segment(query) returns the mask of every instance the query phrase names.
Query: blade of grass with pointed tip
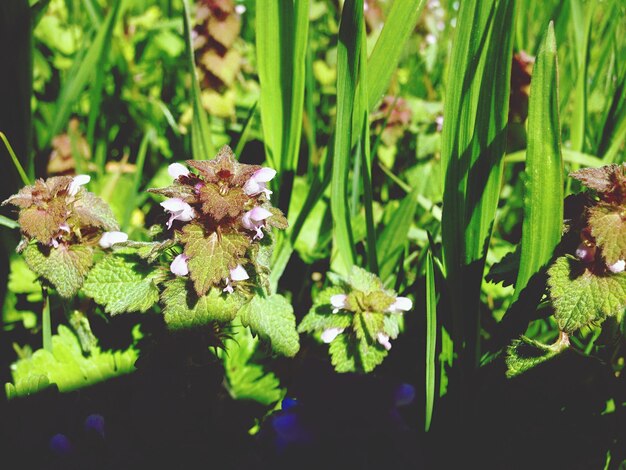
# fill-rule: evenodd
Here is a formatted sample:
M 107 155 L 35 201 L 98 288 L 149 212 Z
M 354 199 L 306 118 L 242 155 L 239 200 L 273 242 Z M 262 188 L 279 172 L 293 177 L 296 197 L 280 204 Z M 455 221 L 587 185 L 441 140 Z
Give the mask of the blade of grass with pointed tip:
M 363 19 L 363 0 L 346 0 L 342 11 L 337 50 L 337 115 L 335 131 L 334 152 L 332 166 L 331 193 L 331 210 L 333 218 L 334 232 L 334 238 L 338 251 L 343 271 L 347 273 L 355 262 L 356 256 L 348 205 L 348 190 L 347 185 L 353 139 L 354 109 L 357 104 L 357 86 L 359 79 L 359 64 L 362 54 L 361 48 L 364 47 L 361 31 L 364 26 Z
M 256 11 L 256 35 L 257 59 L 261 91 L 260 108 L 265 148 L 268 162 L 278 173 L 273 186 L 279 207 L 286 213 L 289 206 L 290 193 L 298 163 L 302 126 L 302 121 L 306 75 L 306 53 L 308 34 L 308 0 L 286 0 L 279 2 L 272 0 L 257 0 Z
M 553 24 L 551 21 L 541 44 L 533 71 L 530 92 L 527 139 L 528 145 L 525 169 L 527 176 L 525 184 L 524 211 L 522 230 L 520 262 L 513 301 L 517 300 L 531 277 L 543 269 L 552 257 L 555 248 L 561 239 L 563 218 L 563 164 L 561 153 L 558 88 L 557 50 Z
M 425 2 L 424 0 L 403 0 L 401 1 L 394 1 L 383 28 L 368 61 L 368 81 L 367 92 L 370 111 L 377 105 L 388 86 L 392 75 L 396 69 L 405 44 L 414 29 Z
M 436 376 L 436 364 L 437 360 L 436 355 L 437 323 L 437 295 L 435 283 L 435 277 L 432 251 L 428 249 L 426 264 L 426 362 L 425 366 L 426 374 L 425 403 L 425 431 L 428 432 L 430 428 L 434 407 Z
M 473 369 L 478 362 L 479 350 L 477 339 L 480 321 L 479 312 L 480 293 L 485 259 L 499 197 L 506 140 L 506 130 L 509 100 L 512 47 L 514 0 L 468 0 L 461 3 L 447 78 L 441 158 L 445 177 L 443 201 L 442 230 L 443 253 L 453 310 L 453 340 L 467 371 Z
M 75 73 L 69 77 L 63 86 L 58 100 L 54 119 L 50 126 L 49 132 L 42 147 L 47 147 L 54 136 L 58 135 L 67 124 L 72 108 L 87 85 L 93 74 L 101 72 L 100 64 L 104 54 L 108 53 L 114 28 L 124 7 L 124 0 L 116 0 L 98 31 L 93 41 L 79 66 L 75 69 Z
M 215 154 L 215 150 L 211 138 L 211 133 L 207 114 L 203 106 L 200 87 L 197 76 L 192 35 L 192 27 L 190 21 L 190 13 L 189 0 L 183 0 L 183 10 L 184 30 L 186 42 L 187 60 L 187 64 L 191 78 L 191 97 L 193 112 L 191 128 L 192 158 L 196 160 L 204 160 L 212 158 Z

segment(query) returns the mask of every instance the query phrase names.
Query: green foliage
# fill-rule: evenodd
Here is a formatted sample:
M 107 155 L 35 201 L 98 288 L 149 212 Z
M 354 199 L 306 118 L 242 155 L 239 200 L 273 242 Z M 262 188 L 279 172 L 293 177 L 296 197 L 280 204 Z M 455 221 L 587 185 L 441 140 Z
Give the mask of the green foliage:
M 23 251 L 24 258 L 29 267 L 39 276 L 50 282 L 62 297 L 69 298 L 74 296 L 81 287 L 88 272 L 93 263 L 93 248 L 79 245 L 74 246 L 60 245 L 56 248 L 51 248 L 32 242 Z
M 271 343 L 272 350 L 278 354 L 293 358 L 299 350 L 299 338 L 296 328 L 296 322 L 292 306 L 289 301 L 279 294 L 274 294 L 267 297 L 254 296 L 240 311 L 240 319 L 243 326 L 250 327 L 251 331 Z
M 548 283 L 555 310 L 555 318 L 561 330 L 567 333 L 573 332 L 582 327 L 599 323 L 609 316 L 621 315 L 626 304 L 626 274 L 598 273 L 586 268 L 578 261 L 566 256 L 557 259 L 553 266 L 548 270 L 549 278 Z
M 190 282 L 182 278 L 178 278 L 164 282 L 165 288 L 161 295 L 161 301 L 164 306 L 164 317 L 169 328 L 173 330 L 200 328 L 205 327 L 213 322 L 225 323 L 233 320 L 246 300 L 244 296 L 237 292 L 226 294 L 215 288 L 210 288 L 205 295 L 197 297 L 191 288 Z
M 259 340 L 254 338 L 249 329 L 237 325 L 233 327 L 233 338 L 224 340 L 224 349 L 220 354 L 223 359 L 228 391 L 234 399 L 253 400 L 267 406 L 277 402 L 284 396 L 284 391 L 280 386 L 280 382 L 274 373 L 267 371 L 263 365 L 255 362 L 259 349 Z
M 13 383 L 6 384 L 6 391 L 9 398 L 33 394 L 52 385 L 56 385 L 60 392 L 67 392 L 103 381 L 115 377 L 133 372 L 137 353 L 132 347 L 126 350 L 110 351 L 104 351 L 97 347 L 92 347 L 90 356 L 84 357 L 78 338 L 66 327 L 60 324 L 58 334 L 53 336 L 53 353 L 43 350 L 36 351 L 31 357 L 18 360 L 12 369 Z
M 515 286 L 514 300 L 518 298 L 530 279 L 548 264 L 561 237 L 563 213 L 563 165 L 560 149 L 560 133 L 557 54 L 553 25 L 551 22 L 544 39 L 541 44 L 533 71 L 529 108 L 527 153 L 525 171 L 528 176 L 525 182 L 524 217 L 523 221 L 519 269 Z
M 381 345 L 369 345 L 366 339 L 358 339 L 345 334 L 339 334 L 330 344 L 329 351 L 332 363 L 336 371 L 342 373 L 360 371 L 368 373 L 374 370 L 377 366 L 381 364 L 387 355 L 387 351 Z
M 507 368 L 506 376 L 512 378 L 522 374 L 535 367 L 555 357 L 566 349 L 569 343 L 558 341 L 552 345 L 547 345 L 523 336 L 519 339 L 513 341 L 507 350 L 506 362 Z
M 158 271 L 147 267 L 142 263 L 127 256 L 111 254 L 104 257 L 96 263 L 85 281 L 83 288 L 85 294 L 92 298 L 98 303 L 104 306 L 106 312 L 112 315 L 136 311 L 144 312 L 153 306 L 159 299 L 159 292 L 155 282 L 159 275 Z
M 248 248 L 249 241 L 245 236 L 238 234 L 223 234 L 219 236 L 216 232 L 206 235 L 202 226 L 195 224 L 187 224 L 183 230 L 181 240 L 185 245 L 184 252 L 189 258 L 188 265 L 191 278 L 194 282 L 194 286 L 198 296 L 204 295 L 211 287 L 219 284 L 229 276 L 230 270 L 238 264 Z

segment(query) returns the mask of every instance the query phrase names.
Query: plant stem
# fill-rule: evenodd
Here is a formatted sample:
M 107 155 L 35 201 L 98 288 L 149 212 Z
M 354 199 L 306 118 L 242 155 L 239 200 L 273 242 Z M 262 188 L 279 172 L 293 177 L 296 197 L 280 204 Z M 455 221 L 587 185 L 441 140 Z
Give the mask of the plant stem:
M 50 306 L 49 301 L 48 290 L 46 286 L 42 285 L 43 308 L 42 311 L 43 338 L 43 349 L 51 353 L 52 353 L 52 336 L 51 329 Z

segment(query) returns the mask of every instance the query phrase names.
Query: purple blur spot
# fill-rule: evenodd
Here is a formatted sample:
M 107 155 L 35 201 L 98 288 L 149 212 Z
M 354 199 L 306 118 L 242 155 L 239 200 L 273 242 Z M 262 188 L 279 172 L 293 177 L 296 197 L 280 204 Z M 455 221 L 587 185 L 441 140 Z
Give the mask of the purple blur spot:
M 282 400 L 281 406 L 283 411 L 289 410 L 295 407 L 298 403 L 296 399 L 290 398 L 286 398 Z
M 415 397 L 415 387 L 409 384 L 404 383 L 399 385 L 395 391 L 395 402 L 396 406 L 404 406 L 408 405 L 412 403 Z
M 93 431 L 100 435 L 103 439 L 105 436 L 105 430 L 104 417 L 99 414 L 92 414 L 87 417 L 85 421 L 84 426 L 85 431 Z
M 73 447 L 68 437 L 64 435 L 59 433 L 54 435 L 50 440 L 49 445 L 50 450 L 57 455 L 61 456 L 65 456 L 70 455 L 73 451 Z

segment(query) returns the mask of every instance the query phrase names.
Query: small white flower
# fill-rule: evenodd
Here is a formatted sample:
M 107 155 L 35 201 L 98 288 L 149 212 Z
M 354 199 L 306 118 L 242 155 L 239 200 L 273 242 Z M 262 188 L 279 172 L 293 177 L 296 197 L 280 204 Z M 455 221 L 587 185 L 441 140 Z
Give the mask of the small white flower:
M 377 340 L 388 352 L 391 348 L 391 344 L 389 340 L 389 336 L 382 332 L 377 333 Z
M 108 232 L 104 232 L 101 237 L 99 241 L 99 246 L 106 249 L 109 248 L 114 244 L 124 242 L 128 240 L 128 236 L 126 233 L 118 231 L 112 231 Z
M 89 175 L 81 174 L 83 175 L 76 175 L 72 180 L 68 187 L 68 195 L 72 196 L 76 195 L 80 187 L 88 183 L 91 179 Z
M 607 268 L 613 273 L 619 273 L 623 272 L 626 268 L 626 261 L 624 260 L 619 260 L 612 265 L 608 265 Z
M 324 330 L 321 335 L 321 338 L 323 342 L 327 344 L 332 342 L 336 337 L 344 331 L 344 328 L 331 328 Z
M 226 280 L 226 286 L 223 290 L 224 292 L 233 293 L 234 291 L 232 286 L 231 281 L 241 281 L 249 279 L 249 275 L 241 265 L 242 264 L 238 264 L 234 269 L 230 269 L 230 276 Z
M 262 192 L 268 197 L 273 193 L 267 187 L 267 183 L 274 178 L 276 174 L 276 170 L 269 168 L 261 168 L 254 173 L 245 184 L 243 188 L 245 194 L 251 196 L 259 194 Z
M 387 308 L 387 312 L 392 313 L 401 313 L 405 311 L 408 311 L 412 309 L 412 302 L 409 298 L 403 297 L 397 297 L 393 304 Z
M 65 223 L 59 226 L 59 230 L 65 231 L 66 233 L 70 233 L 70 228 L 68 224 Z
M 175 180 L 179 178 L 181 176 L 187 176 L 190 172 L 183 164 L 179 163 L 173 163 L 168 166 L 168 172 L 171 177 Z
M 343 294 L 338 294 L 331 296 L 330 300 L 331 304 L 333 307 L 333 313 L 338 313 L 339 309 L 344 309 L 346 306 L 347 295 Z
M 237 14 L 241 15 L 246 12 L 246 8 L 245 5 L 239 4 L 235 6 L 235 10 Z
M 242 218 L 242 223 L 243 227 L 249 230 L 255 230 L 256 233 L 253 239 L 262 239 L 264 235 L 261 229 L 265 224 L 264 220 L 273 215 L 271 212 L 266 209 L 257 206 L 252 209 L 244 214 Z
M 187 203 L 178 198 L 171 198 L 164 201 L 160 204 L 165 210 L 171 214 L 170 218 L 167 223 L 167 228 L 170 229 L 174 220 L 179 220 L 184 222 L 192 220 L 195 216 L 195 213 L 192 207 Z
M 177 276 L 185 276 L 189 273 L 187 261 L 189 257 L 183 253 L 177 255 L 174 259 L 170 265 L 170 271 Z

